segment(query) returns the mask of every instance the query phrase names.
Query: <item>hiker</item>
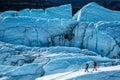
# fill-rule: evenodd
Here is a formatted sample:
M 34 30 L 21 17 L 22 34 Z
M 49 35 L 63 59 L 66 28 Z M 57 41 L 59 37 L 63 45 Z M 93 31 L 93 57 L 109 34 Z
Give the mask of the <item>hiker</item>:
M 94 61 L 93 72 L 94 70 L 97 71 L 97 67 L 96 69 L 97 65 L 97 62 Z
M 89 66 L 89 65 L 90 64 L 86 63 L 85 69 L 85 73 L 86 71 L 89 72 L 88 70 Z

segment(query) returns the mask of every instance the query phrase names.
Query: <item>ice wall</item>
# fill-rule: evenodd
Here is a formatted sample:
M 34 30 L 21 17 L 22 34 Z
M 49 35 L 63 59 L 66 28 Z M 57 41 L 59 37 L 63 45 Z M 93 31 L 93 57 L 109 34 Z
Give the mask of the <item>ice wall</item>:
M 119 57 L 120 51 L 120 29 L 119 25 L 120 27 L 120 22 L 106 22 L 90 23 L 82 23 L 80 22 L 75 28 L 73 32 L 74 32 L 75 36 L 73 39 L 74 45 L 74 46 L 82 48 L 86 48 L 90 50 L 94 51 L 102 55 L 102 56 L 115 57 L 113 56 L 118 55 Z
M 78 20 L 76 21 L 87 22 L 92 22 L 107 21 L 120 21 L 120 12 L 118 11 L 116 11 L 110 10 L 101 6 L 96 3 L 92 2 L 93 3 L 89 3 L 89 4 L 85 6 L 76 13 L 73 17 L 73 19 Z
M 102 55 L 103 56 L 113 57 L 117 55 L 119 55 L 120 51 L 120 26 L 120 22 L 100 22 L 96 23 L 80 22 L 79 23 L 74 20 L 62 19 L 63 20 L 57 19 L 40 19 L 24 17 L 19 17 L 17 18 L 5 18 L 0 24 L 0 40 L 8 43 L 25 45 L 28 46 L 37 46 L 41 47 L 50 46 L 71 46 L 88 49 L 96 52 Z M 3 26 L 5 27 L 2 27 Z
M 26 8 L 28 9 L 24 9 L 18 12 L 18 16 L 27 16 L 25 17 L 30 16 L 30 9 Z
M 42 19 L 26 17 L 17 17 L 15 18 L 5 18 L 5 19 L 1 21 L 0 26 L 0 40 L 8 43 L 19 44 L 25 45 L 28 46 L 50 46 L 52 42 L 52 38 L 59 35 L 66 33 L 68 28 L 72 26 L 68 26 L 71 24 L 74 24 L 75 26 L 76 21 L 72 20 L 68 20 L 62 19 L 64 20 L 58 19 Z M 65 23 L 67 24 L 64 24 Z M 3 26 L 5 27 L 2 27 Z
M 45 14 L 47 18 L 51 19 L 55 18 L 66 19 L 71 19 L 72 17 L 72 8 L 70 4 L 66 5 L 64 5 L 62 6 L 49 8 L 45 9 Z
M 30 9 L 32 10 L 26 9 L 22 10 L 19 12 L 20 16 L 18 14 L 18 17 L 5 17 L 0 19 L 0 40 L 4 42 L 15 44 L 19 44 L 29 46 L 37 46 L 41 47 L 54 46 L 67 46 L 72 47 L 70 46 L 88 49 L 96 52 L 102 55 L 103 56 L 113 57 L 118 56 L 120 55 L 120 39 L 119 34 L 120 36 L 120 31 L 119 12 L 109 10 L 104 8 L 100 6 L 95 3 L 90 3 L 82 9 L 73 17 L 75 19 L 69 19 L 71 15 L 71 5 L 67 5 L 56 7 L 46 9 L 45 14 L 46 12 L 46 15 L 43 14 L 43 10 L 41 9 Z M 99 16 L 97 11 L 101 11 L 100 14 Z M 110 21 L 108 22 L 100 22 L 101 20 L 104 21 Z M 84 21 L 79 22 L 78 18 L 79 19 Z M 86 14 L 83 14 L 83 11 L 84 13 L 86 9 Z M 40 15 L 43 17 L 38 17 Z M 95 15 L 91 17 L 90 18 L 91 15 Z M 31 16 L 35 16 L 36 17 L 31 17 Z M 36 15 L 33 14 L 35 13 Z M 113 17 L 114 15 L 114 19 Z
M 0 16 L 4 18 L 5 17 L 17 17 L 15 16 L 19 17 L 17 16 L 22 17 L 30 17 L 41 18 L 52 19 L 56 18 L 61 19 L 72 19 L 72 8 L 71 4 L 67 4 L 65 5 L 58 6 L 56 7 L 46 8 L 45 10 L 41 9 L 30 9 L 28 8 L 18 11 L 19 12 L 15 11 L 6 11 L 0 14 Z
M 75 19 L 71 19 L 71 14 L 70 5 L 64 5 L 66 6 L 62 6 L 55 8 L 50 8 L 46 9 L 46 11 L 47 17 L 44 13 L 44 9 L 25 9 L 20 11 L 16 13 L 17 12 L 7 11 L 9 12 L 0 13 L 5 16 L 0 16 L 0 79 L 6 78 L 4 79 L 7 80 L 33 80 L 38 77 L 42 77 L 40 76 L 69 71 L 73 71 L 78 70 L 84 68 L 85 62 L 90 63 L 90 68 L 94 67 L 91 61 L 95 60 L 96 61 L 100 64 L 108 64 L 110 66 L 119 64 L 119 59 L 111 59 L 104 57 L 100 57 L 102 56 L 106 56 L 112 58 L 120 58 L 120 21 L 113 21 L 119 19 L 115 18 L 110 22 L 108 18 L 108 22 L 104 22 L 104 18 L 102 22 L 95 22 L 90 19 L 92 18 L 86 18 L 91 21 L 93 22 L 87 22 L 87 20 L 84 22 L 79 22 Z M 102 19 L 97 16 L 99 21 Z M 82 15 L 85 17 L 87 16 Z M 11 43 L 13 44 L 8 44 Z
M 76 26 L 72 27 L 69 28 L 67 33 L 65 34 L 63 34 L 53 38 L 54 44 L 52 45 L 57 46 L 57 45 L 66 46 L 72 46 L 81 48 L 86 49 L 88 49 L 98 53 L 103 56 L 113 57 L 118 56 L 119 58 L 120 50 L 120 29 L 119 25 L 120 27 L 120 22 L 103 22 L 93 23 L 83 22 L 79 22 Z
M 0 16 L 1 17 L 13 17 L 17 16 L 18 11 L 14 11 L 10 10 L 12 11 L 6 11 L 1 13 Z
M 45 14 L 43 9 L 31 9 L 30 14 L 31 17 L 41 18 L 45 18 Z

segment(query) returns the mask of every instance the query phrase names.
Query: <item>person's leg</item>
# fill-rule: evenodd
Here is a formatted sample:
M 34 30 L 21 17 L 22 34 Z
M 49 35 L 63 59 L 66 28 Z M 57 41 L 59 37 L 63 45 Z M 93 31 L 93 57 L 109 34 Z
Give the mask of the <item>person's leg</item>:
M 94 67 L 93 70 L 94 72 Z
M 87 72 L 89 72 L 88 69 L 87 67 Z
M 87 70 L 87 68 L 85 68 L 85 73 Z
M 97 71 L 96 66 L 94 66 L 93 69 L 93 71 Z
M 88 69 L 87 72 L 89 72 Z
M 97 70 L 96 65 L 95 67 L 96 72 Z

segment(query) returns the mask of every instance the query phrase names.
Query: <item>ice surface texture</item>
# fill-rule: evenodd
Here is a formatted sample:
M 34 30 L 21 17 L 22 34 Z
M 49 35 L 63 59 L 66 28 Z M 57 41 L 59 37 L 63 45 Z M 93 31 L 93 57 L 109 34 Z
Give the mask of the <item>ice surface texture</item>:
M 42 9 L 31 9 L 27 8 L 17 12 L 18 11 L 6 11 L 1 14 L 0 15 L 2 17 L 19 17 L 17 16 L 22 17 L 32 17 L 41 18 L 52 19 L 56 18 L 63 19 L 71 19 L 72 17 L 72 8 L 70 4 L 65 4 L 67 5 L 64 5 L 56 7 L 46 8 L 45 11 Z
M 120 29 L 120 23 L 119 21 L 115 22 L 97 22 L 99 23 L 78 22 L 74 20 L 69 20 L 65 19 L 59 20 L 61 19 L 39 19 L 27 17 L 19 17 L 15 18 L 5 18 L 0 24 L 0 40 L 4 42 L 15 44 L 19 44 L 29 46 L 37 46 L 41 47 L 54 46 L 69 46 L 83 48 L 91 50 L 96 52 L 102 55 L 103 56 L 113 57 L 118 55 L 120 51 Z M 2 27 L 3 26 L 5 27 Z
M 0 40 L 4 42 L 15 44 L 19 44 L 29 46 L 37 46 L 41 47 L 54 46 L 71 46 L 75 47 L 88 49 L 96 52 L 102 55 L 102 56 L 113 57 L 118 56 L 120 53 L 120 21 L 119 23 L 120 12 L 110 10 L 106 9 L 95 3 L 90 3 L 84 7 L 74 15 L 73 19 L 70 19 L 70 16 L 72 16 L 71 11 L 71 5 L 67 5 L 56 7 L 49 8 L 45 10 L 45 14 L 44 16 L 44 11 L 41 9 L 30 9 L 32 10 L 26 9 L 22 10 L 18 12 L 18 16 L 20 17 L 7 17 L 1 18 L 0 27 Z M 11 12 L 12 13 L 16 11 L 7 11 L 9 12 L 0 13 L 3 14 Z M 40 17 L 37 16 L 42 16 Z M 106 22 L 103 21 L 108 21 Z M 99 12 L 99 16 L 98 14 Z
M 112 62 L 114 62 L 117 60 L 107 58 L 103 58 L 96 53 L 88 50 L 82 50 L 78 48 L 72 47 L 46 47 L 42 48 L 38 47 L 28 47 L 20 45 L 16 45 L 0 42 L 0 52 L 1 50 L 0 57 L 0 75 L 1 77 L 5 77 L 6 75 L 7 79 L 6 80 L 26 80 L 33 80 L 37 77 L 39 77 L 45 75 L 51 74 L 68 71 L 72 71 L 77 70 L 85 68 L 84 67 L 85 62 L 87 62 L 91 64 L 90 67 L 92 67 L 92 61 L 94 60 L 100 63 L 99 64 L 99 65 L 103 63 L 108 63 L 109 61 L 109 66 L 113 64 Z
M 84 66 L 86 62 L 91 64 L 90 67 L 92 67 L 92 62 L 93 60 L 97 61 L 101 66 L 103 64 L 101 63 L 106 63 L 108 67 L 115 64 L 120 61 L 118 60 L 110 59 L 105 57 L 116 58 L 120 58 L 120 23 L 119 18 L 120 20 L 120 16 L 119 12 L 115 11 L 111 11 L 104 8 L 100 6 L 95 3 L 90 3 L 79 11 L 72 19 L 71 9 L 71 5 L 67 5 L 56 7 L 49 8 L 45 10 L 45 14 L 43 9 L 25 9 L 18 12 L 16 11 L 7 11 L 0 14 L 0 69 L 0 78 L 2 77 L 6 79 L 7 80 L 33 80 L 38 77 L 51 74 L 68 71 L 73 71 L 78 70 L 84 68 Z M 98 12 L 102 14 L 98 15 Z M 85 10 L 87 10 L 86 12 L 85 14 Z
M 107 21 L 120 21 L 120 12 L 118 11 L 110 10 L 101 6 L 94 2 L 93 2 L 89 3 L 89 4 L 85 6 L 76 13 L 73 17 L 73 19 L 78 20 L 76 21 L 87 22 L 92 22 Z

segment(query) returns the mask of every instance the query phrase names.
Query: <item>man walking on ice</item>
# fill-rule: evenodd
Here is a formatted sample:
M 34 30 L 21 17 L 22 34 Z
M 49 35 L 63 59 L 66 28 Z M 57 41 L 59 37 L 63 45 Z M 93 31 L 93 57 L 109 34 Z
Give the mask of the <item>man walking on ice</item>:
M 86 62 L 85 72 L 90 72 L 88 70 L 89 66 L 88 62 L 87 64 Z
M 93 71 L 97 71 L 96 66 L 97 68 L 97 62 L 94 61 Z

